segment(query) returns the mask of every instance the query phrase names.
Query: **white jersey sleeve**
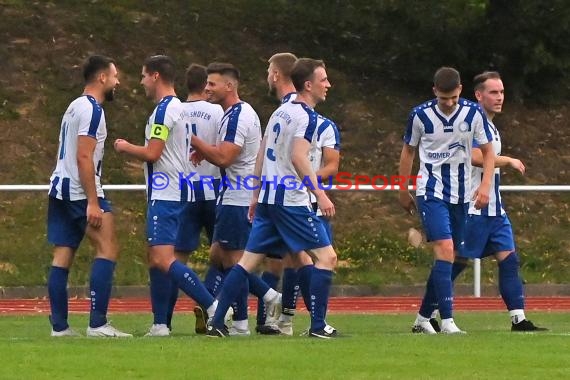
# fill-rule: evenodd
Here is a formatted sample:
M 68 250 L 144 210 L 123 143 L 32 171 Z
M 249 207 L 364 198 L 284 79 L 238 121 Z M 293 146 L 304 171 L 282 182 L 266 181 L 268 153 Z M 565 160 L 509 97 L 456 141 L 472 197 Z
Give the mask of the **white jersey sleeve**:
M 422 112 L 417 108 L 413 109 L 409 116 L 404 137 L 404 142 L 408 145 L 415 147 L 418 146 L 420 139 L 424 132 L 424 128 L 420 118 L 418 115 L 418 111 Z

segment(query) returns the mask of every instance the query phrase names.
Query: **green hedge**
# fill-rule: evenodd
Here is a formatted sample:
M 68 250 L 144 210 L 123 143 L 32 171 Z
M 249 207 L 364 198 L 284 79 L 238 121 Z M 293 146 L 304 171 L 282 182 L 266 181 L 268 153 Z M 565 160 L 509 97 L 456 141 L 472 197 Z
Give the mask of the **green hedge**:
M 428 85 L 436 68 L 443 65 L 454 65 L 463 73 L 464 83 L 469 87 L 471 78 L 485 69 L 498 69 L 507 81 L 511 97 L 544 102 L 554 102 L 569 99 L 570 91 L 570 31 L 570 2 L 562 0 L 545 1 L 535 0 L 490 1 L 486 0 L 402 1 L 332 1 L 324 3 L 317 0 L 295 1 L 278 1 L 246 0 L 247 6 L 268 17 L 257 17 L 255 25 L 248 25 L 249 29 L 254 29 L 262 39 L 277 46 L 284 46 L 306 55 L 322 57 L 339 69 L 349 68 L 356 76 L 390 78 L 413 88 Z

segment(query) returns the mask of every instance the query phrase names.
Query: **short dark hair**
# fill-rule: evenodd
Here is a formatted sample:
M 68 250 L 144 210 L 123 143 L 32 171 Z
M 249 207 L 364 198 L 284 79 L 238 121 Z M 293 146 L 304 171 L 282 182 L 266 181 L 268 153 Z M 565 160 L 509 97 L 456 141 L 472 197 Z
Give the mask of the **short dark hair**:
M 205 66 L 193 63 L 186 69 L 186 85 L 189 93 L 201 93 L 205 89 L 207 81 L 207 71 Z
M 483 89 L 484 85 L 485 82 L 489 79 L 501 79 L 501 78 L 500 74 L 496 71 L 486 71 L 484 72 L 479 74 L 474 77 L 473 82 L 474 89 L 475 91 L 479 91 Z
M 451 67 L 440 67 L 436 72 L 433 79 L 434 87 L 438 90 L 442 92 L 448 92 L 452 91 L 456 89 L 461 85 L 461 81 L 459 72 L 455 69 Z
M 298 57 L 291 53 L 285 52 L 283 53 L 277 53 L 270 57 L 268 61 L 270 64 L 274 64 L 277 69 L 281 71 L 284 76 L 289 78 L 291 77 L 291 73 L 296 62 Z
M 291 74 L 291 78 L 296 91 L 300 92 L 304 89 L 304 85 L 306 81 L 311 81 L 314 75 L 314 71 L 319 67 L 325 68 L 325 63 L 321 60 L 317 60 L 309 58 L 299 58 L 296 62 L 292 70 Z
M 83 76 L 85 84 L 92 82 L 96 77 L 99 72 L 103 70 L 107 70 L 110 66 L 116 62 L 111 58 L 103 55 L 90 55 L 85 61 L 83 67 Z
M 229 76 L 238 81 L 239 81 L 240 77 L 240 71 L 233 65 L 229 63 L 213 62 L 207 66 L 207 74 L 217 74 Z
M 173 61 L 169 56 L 163 55 L 155 55 L 150 57 L 145 60 L 143 65 L 148 73 L 158 73 L 164 82 L 166 82 L 170 84 L 174 84 L 176 76 L 176 70 L 175 65 Z

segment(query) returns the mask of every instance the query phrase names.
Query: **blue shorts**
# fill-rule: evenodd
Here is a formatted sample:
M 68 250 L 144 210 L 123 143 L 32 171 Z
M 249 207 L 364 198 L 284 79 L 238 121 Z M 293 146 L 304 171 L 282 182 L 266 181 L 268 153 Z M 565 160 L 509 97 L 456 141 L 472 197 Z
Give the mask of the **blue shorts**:
M 320 220 L 321 220 L 326 231 L 330 242 L 333 243 L 333 233 L 332 226 L 330 222 L 330 219 L 324 216 L 318 216 Z M 316 203 L 312 203 L 312 207 L 314 212 L 316 213 L 318 209 L 318 204 Z
M 417 205 L 424 230 L 428 241 L 435 241 L 439 240 L 452 239 L 455 250 L 460 251 L 462 243 L 464 239 L 465 224 L 469 203 L 456 204 L 452 204 L 436 198 L 429 198 L 422 196 L 417 196 Z
M 251 224 L 248 219 L 249 206 L 241 206 L 225 205 L 219 204 L 216 208 L 216 215 L 213 239 L 212 241 L 219 244 L 224 250 L 243 250 L 245 247 L 249 237 L 251 229 Z
M 511 223 L 506 214 L 501 216 L 492 216 L 468 215 L 465 228 L 465 233 L 464 246 L 460 256 L 471 258 L 482 258 L 504 251 L 515 251 L 515 246 Z
M 159 200 L 151 200 L 147 206 L 146 234 L 148 246 L 165 245 L 171 245 L 176 246 L 178 239 L 178 232 L 181 225 L 181 215 L 187 202 Z
M 333 239 L 333 232 L 331 223 L 329 218 L 322 216 L 317 217 L 320 219 L 327 234 L 327 236 L 329 240 L 331 243 L 332 245 Z
M 190 252 L 194 251 L 198 248 L 200 241 L 200 234 L 203 227 L 206 231 L 207 236 L 210 245 L 212 243 L 216 214 L 216 200 L 207 200 L 209 201 L 186 202 L 181 213 L 176 245 L 176 250 L 186 252 Z
M 87 199 L 73 201 L 67 200 L 62 200 L 49 196 L 48 207 L 47 231 L 48 241 L 56 246 L 61 246 L 70 247 L 74 249 L 78 248 L 85 234 L 87 223 L 86 211 L 87 207 Z M 105 212 L 112 212 L 111 206 L 109 201 L 103 198 L 98 198 L 100 208 Z
M 250 237 L 247 243 L 246 250 L 253 253 L 283 255 L 289 252 L 296 253 L 307 250 L 329 246 L 330 241 L 322 221 L 308 206 L 290 206 L 258 204 L 256 210 Z

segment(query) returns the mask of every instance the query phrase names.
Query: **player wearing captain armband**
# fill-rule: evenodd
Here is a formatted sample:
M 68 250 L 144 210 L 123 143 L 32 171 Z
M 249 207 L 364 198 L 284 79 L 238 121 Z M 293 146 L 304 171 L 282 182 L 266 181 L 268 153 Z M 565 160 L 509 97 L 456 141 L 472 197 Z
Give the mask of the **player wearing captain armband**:
M 181 289 L 205 309 L 213 314 L 217 303 L 194 272 L 183 263 L 176 259 L 175 250 L 188 245 L 183 241 L 192 237 L 183 235 L 188 215 L 186 211 L 193 196 L 192 187 L 178 181 L 180 173 L 185 173 L 188 167 L 188 163 L 191 135 L 187 133 L 183 107 L 174 90 L 175 70 L 173 61 L 167 56 L 159 55 L 148 58 L 142 65 L 141 82 L 147 96 L 157 104 L 148 120 L 145 131 L 145 146 L 133 145 L 122 138 L 115 141 L 116 152 L 125 153 L 146 163 L 144 169 L 147 188 L 147 222 L 146 227 L 151 299 L 154 321 L 146 336 L 170 336 L 169 310 L 174 286 Z

